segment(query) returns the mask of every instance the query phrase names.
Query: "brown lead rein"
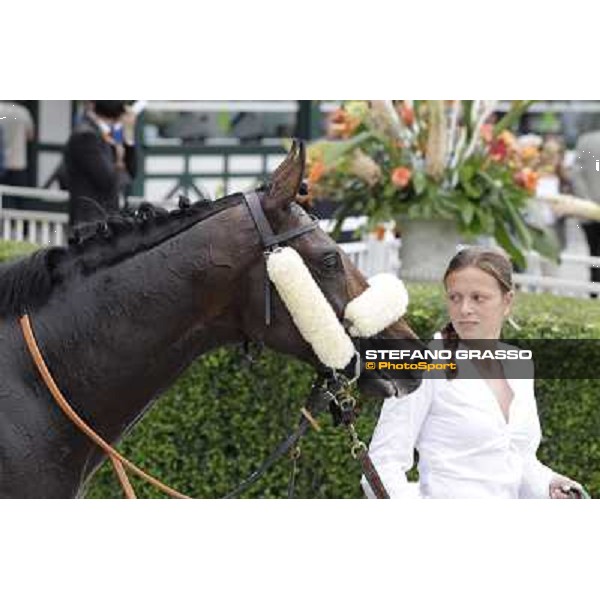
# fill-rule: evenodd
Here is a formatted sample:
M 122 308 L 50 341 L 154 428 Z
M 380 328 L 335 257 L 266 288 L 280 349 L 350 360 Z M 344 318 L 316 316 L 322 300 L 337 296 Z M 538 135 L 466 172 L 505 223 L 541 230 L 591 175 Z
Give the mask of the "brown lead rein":
M 360 462 L 363 473 L 377 499 L 391 499 L 366 449 L 358 454 L 357 458 Z
M 45 362 L 33 333 L 29 317 L 26 313 L 18 320 L 28 349 L 36 367 L 48 389 L 59 407 L 74 425 L 85 435 L 105 452 L 110 459 L 119 482 L 127 499 L 136 499 L 135 491 L 129 480 L 125 467 L 162 491 L 173 498 L 184 499 L 190 499 L 190 497 L 182 494 L 153 477 L 141 469 L 124 457 L 91 428 L 73 409 L 65 398 L 55 382 Z M 350 420 L 347 424 L 354 442 L 352 452 L 353 457 L 361 463 L 362 471 L 378 499 L 387 499 L 389 496 L 369 456 L 366 448 L 358 438 Z M 301 409 L 304 424 L 289 438 L 276 451 L 262 466 L 266 466 L 274 460 L 274 455 L 279 456 L 279 449 L 292 440 L 297 441 L 304 433 L 309 424 L 319 432 L 320 427 L 310 412 L 306 409 Z M 248 483 L 252 483 L 265 469 L 261 468 L 254 473 L 237 488 L 236 492 L 246 487 Z M 324 407 L 316 407 L 320 411 Z M 227 497 L 231 497 L 235 494 L 231 493 Z
M 190 497 L 182 494 L 166 485 L 157 479 L 148 474 L 124 457 L 100 436 L 78 416 L 64 397 L 55 382 L 46 365 L 35 338 L 28 315 L 24 314 L 19 321 L 26 343 L 27 347 L 40 374 L 56 402 L 64 413 L 77 427 L 83 433 L 104 451 L 111 460 L 119 481 L 127 498 L 132 499 L 136 498 L 133 488 L 129 480 L 124 467 L 128 469 L 170 496 L 179 499 L 189 499 Z

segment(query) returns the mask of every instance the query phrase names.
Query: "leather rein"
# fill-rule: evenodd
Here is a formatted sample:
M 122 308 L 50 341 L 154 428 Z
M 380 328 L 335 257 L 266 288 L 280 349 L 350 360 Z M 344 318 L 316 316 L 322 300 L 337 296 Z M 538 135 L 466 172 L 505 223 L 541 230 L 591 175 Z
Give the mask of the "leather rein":
M 354 428 L 356 401 L 349 391 L 350 383 L 344 375 L 334 373 L 320 374 L 312 388 L 305 407 L 301 409 L 301 418 L 296 430 L 276 448 L 260 467 L 224 498 L 235 497 L 257 480 L 270 466 L 284 454 L 293 449 L 294 468 L 290 485 L 290 492 L 293 488 L 293 479 L 296 461 L 299 456 L 299 440 L 312 427 L 319 432 L 320 428 L 314 417 L 329 407 L 336 425 L 342 424 L 348 429 L 351 439 L 351 455 L 360 462 L 364 474 L 377 498 L 385 499 L 389 496 L 368 454 L 366 446 L 359 438 Z M 33 331 L 29 315 L 25 314 L 18 319 L 28 350 L 41 377 L 60 409 L 75 426 L 107 455 L 111 462 L 126 499 L 136 499 L 136 494 L 127 474 L 128 469 L 172 498 L 191 499 L 150 475 L 119 453 L 77 414 L 63 395 L 44 360 Z M 319 227 L 315 219 L 311 223 L 278 235 L 274 234 L 262 208 L 258 193 L 252 192 L 244 195 L 245 201 L 260 236 L 265 257 L 280 244 L 302 235 Z M 270 283 L 265 267 L 265 321 L 268 326 L 271 320 Z

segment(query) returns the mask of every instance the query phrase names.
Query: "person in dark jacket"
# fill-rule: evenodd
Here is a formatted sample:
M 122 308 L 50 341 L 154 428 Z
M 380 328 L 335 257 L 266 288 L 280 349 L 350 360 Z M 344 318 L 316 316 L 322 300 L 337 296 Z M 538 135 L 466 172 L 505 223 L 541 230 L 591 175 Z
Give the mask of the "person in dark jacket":
M 119 210 L 119 197 L 126 195 L 135 175 L 136 161 L 133 132 L 136 117 L 127 107 L 125 101 L 113 100 L 99 100 L 91 102 L 91 107 L 71 135 L 66 146 L 64 160 L 69 193 L 69 221 L 71 226 L 81 223 L 102 219 L 108 214 Z

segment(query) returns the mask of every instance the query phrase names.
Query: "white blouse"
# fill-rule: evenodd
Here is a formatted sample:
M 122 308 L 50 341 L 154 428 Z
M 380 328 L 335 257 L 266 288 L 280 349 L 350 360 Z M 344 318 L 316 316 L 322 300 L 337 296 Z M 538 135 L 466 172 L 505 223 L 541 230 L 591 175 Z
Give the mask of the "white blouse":
M 438 378 L 426 378 L 415 392 L 404 397 L 391 397 L 385 400 L 369 449 L 370 456 L 391 498 L 549 498 L 549 483 L 557 474 L 538 461 L 536 454 L 542 437 L 534 392 L 533 369 L 531 379 L 509 379 L 510 361 L 502 361 L 508 384 L 514 393 L 506 421 L 495 394 L 484 379 L 461 379 L 447 380 L 444 375 Z M 412 468 L 414 448 L 419 452 L 419 484 L 407 482 L 405 473 Z M 368 498 L 375 497 L 364 476 L 361 483 Z

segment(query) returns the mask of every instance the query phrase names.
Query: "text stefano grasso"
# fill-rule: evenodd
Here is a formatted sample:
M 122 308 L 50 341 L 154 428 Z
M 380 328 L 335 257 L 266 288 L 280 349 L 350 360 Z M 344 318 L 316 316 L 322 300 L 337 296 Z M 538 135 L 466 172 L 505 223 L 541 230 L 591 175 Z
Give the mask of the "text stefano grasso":
M 502 349 L 491 350 L 465 349 L 458 349 L 454 351 L 448 349 L 422 350 L 408 350 L 370 349 L 365 351 L 365 360 L 440 360 L 463 359 L 470 360 L 474 359 L 481 360 L 489 359 L 502 360 L 531 360 L 533 355 L 531 350 L 512 349 L 508 350 Z

